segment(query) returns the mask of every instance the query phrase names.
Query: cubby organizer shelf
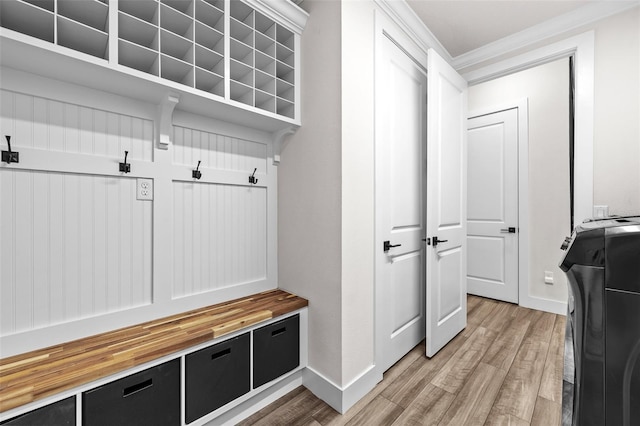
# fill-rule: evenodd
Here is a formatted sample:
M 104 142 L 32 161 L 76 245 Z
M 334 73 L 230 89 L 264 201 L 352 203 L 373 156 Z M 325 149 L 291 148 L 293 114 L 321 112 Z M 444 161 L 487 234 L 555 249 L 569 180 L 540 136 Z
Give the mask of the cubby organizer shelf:
M 109 7 L 108 0 L 1 0 L 0 5 L 0 26 L 33 37 L 103 59 L 108 59 L 108 47 L 109 39 L 108 26 Z
M 2 33 L 4 37 L 100 65 L 101 63 L 58 49 L 55 45 L 103 60 L 105 68 L 173 88 L 247 111 L 299 125 L 296 106 L 297 94 L 296 44 L 307 14 L 288 2 L 274 6 L 266 0 L 89 0 L 0 0 L 0 26 L 11 31 Z M 286 12 L 273 12 L 273 7 L 285 8 Z M 107 87 L 105 83 L 96 82 L 95 87 Z M 196 99 L 191 104 L 203 105 L 202 101 Z M 35 69 L 36 73 L 46 75 L 46 71 Z M 42 41 L 53 44 L 47 49 Z M 279 21 L 283 15 L 289 20 Z M 290 20 L 289 12 L 295 16 Z
M 295 116 L 295 95 L 293 90 L 295 83 L 295 55 L 294 50 L 295 38 L 294 33 L 247 5 L 239 1 L 232 1 L 230 7 L 230 56 L 232 61 L 230 69 L 231 99 L 257 108 L 291 118 Z

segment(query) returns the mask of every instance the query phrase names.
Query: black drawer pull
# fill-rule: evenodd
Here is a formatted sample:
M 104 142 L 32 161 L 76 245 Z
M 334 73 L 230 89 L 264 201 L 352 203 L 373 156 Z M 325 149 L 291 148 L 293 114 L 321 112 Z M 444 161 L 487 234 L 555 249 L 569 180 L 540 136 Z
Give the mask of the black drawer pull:
M 214 360 L 225 356 L 230 354 L 231 352 L 231 348 L 228 348 L 218 352 L 211 355 L 211 359 Z
M 271 333 L 271 336 L 274 337 L 275 337 L 286 332 L 286 327 L 282 327 L 282 328 L 276 330 Z
M 148 379 L 144 381 L 134 385 L 128 387 L 123 390 L 123 397 L 126 397 L 143 390 L 149 388 L 153 386 L 153 383 L 152 379 Z

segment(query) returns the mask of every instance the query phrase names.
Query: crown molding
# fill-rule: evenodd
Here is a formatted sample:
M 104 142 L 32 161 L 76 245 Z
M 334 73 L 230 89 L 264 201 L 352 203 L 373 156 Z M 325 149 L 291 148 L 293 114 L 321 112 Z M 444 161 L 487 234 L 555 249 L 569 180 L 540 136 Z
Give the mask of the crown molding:
M 379 6 L 407 35 L 411 37 L 418 46 L 426 52 L 432 47 L 436 52 L 448 62 L 451 63 L 452 57 L 440 42 L 424 23 L 404 0 L 374 0 L 375 4 Z
M 451 62 L 452 66 L 457 70 L 472 66 L 508 53 L 531 45 L 542 40 L 556 36 L 597 21 L 640 5 L 640 0 L 633 1 L 619 1 L 597 2 L 591 3 L 571 12 L 559 16 L 514 34 L 455 57 Z
M 288 0 L 247 0 L 245 1 L 258 10 L 273 17 L 276 17 L 279 22 L 284 24 L 291 30 L 299 34 L 301 34 L 306 24 L 309 14 L 298 6 L 296 3 Z

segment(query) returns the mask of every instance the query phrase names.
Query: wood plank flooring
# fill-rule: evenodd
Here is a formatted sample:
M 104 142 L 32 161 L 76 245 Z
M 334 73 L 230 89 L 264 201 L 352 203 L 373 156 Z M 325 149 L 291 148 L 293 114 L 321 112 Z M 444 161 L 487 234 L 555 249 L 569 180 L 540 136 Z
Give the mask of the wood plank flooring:
M 474 296 L 468 296 L 468 327 L 431 359 L 424 356 L 424 342 L 417 346 L 384 374 L 383 381 L 346 413 L 342 416 L 302 386 L 243 421 L 240 425 L 395 425 L 522 425 L 551 426 L 560 424 L 565 317 Z

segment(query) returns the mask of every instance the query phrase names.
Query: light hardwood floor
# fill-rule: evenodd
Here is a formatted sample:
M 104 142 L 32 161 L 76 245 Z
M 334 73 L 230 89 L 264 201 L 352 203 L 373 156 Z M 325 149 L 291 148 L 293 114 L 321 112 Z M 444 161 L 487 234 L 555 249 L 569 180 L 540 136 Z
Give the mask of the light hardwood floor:
M 530 425 L 551 426 L 560 425 L 563 363 L 565 317 L 474 296 L 468 296 L 468 327 L 430 360 L 424 356 L 424 341 L 385 373 L 382 382 L 342 416 L 302 386 L 246 419 L 241 425 L 508 425 Z

